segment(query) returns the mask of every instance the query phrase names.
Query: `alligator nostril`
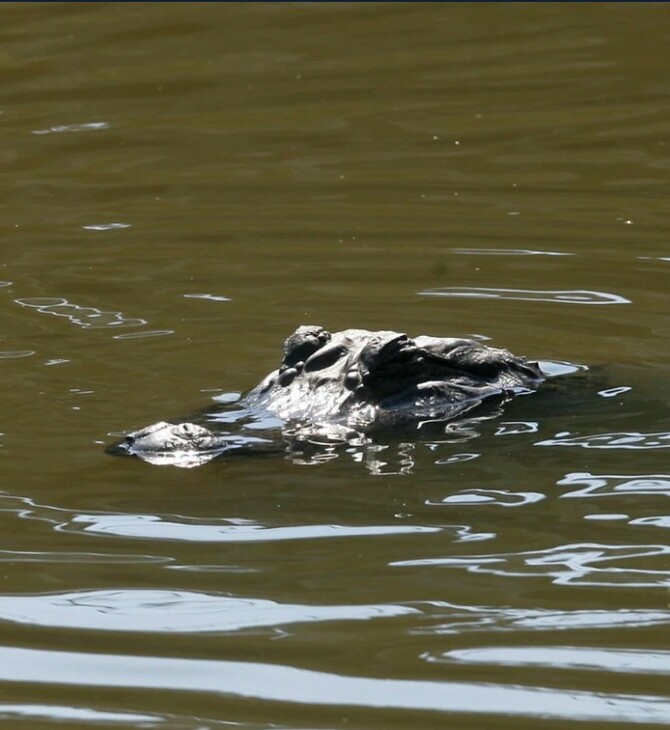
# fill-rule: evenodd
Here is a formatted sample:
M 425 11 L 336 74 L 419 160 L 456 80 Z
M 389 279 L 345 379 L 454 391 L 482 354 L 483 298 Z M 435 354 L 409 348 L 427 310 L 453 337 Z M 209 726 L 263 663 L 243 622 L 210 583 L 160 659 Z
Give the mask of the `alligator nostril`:
M 346 354 L 348 350 L 344 344 L 341 343 L 337 344 L 333 344 L 323 347 L 310 356 L 305 363 L 304 368 L 304 372 L 312 372 L 330 367 Z

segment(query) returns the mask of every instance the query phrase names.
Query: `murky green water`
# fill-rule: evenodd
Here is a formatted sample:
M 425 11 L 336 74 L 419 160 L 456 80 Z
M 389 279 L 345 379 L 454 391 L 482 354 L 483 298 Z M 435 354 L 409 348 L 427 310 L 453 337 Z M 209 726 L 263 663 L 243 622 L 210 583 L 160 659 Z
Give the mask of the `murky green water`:
M 670 196 L 670 10 L 664 4 L 4 3 L 1 8 L 0 367 L 3 372 L 0 519 L 0 718 L 13 727 L 308 728 L 582 728 L 670 724 L 669 356 Z M 283 339 L 301 323 L 403 330 L 411 334 L 480 335 L 521 355 L 587 365 L 590 374 L 515 402 L 464 440 L 407 444 L 308 466 L 283 458 L 240 458 L 189 470 L 153 466 L 104 454 L 112 433 L 190 412 L 221 392 L 246 390 L 277 364 Z

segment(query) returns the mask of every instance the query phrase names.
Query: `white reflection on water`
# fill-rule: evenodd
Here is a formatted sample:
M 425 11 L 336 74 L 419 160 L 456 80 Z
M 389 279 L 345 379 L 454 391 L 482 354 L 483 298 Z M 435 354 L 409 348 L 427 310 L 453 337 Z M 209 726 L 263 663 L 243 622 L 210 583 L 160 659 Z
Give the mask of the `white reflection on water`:
M 430 526 L 393 523 L 382 525 L 354 525 L 320 524 L 271 526 L 253 520 L 235 517 L 204 520 L 175 515 L 166 517 L 160 515 L 104 512 L 81 514 L 75 511 L 52 506 L 38 504 L 26 497 L 0 494 L 0 512 L 15 512 L 20 518 L 48 522 L 55 530 L 63 532 L 92 533 L 105 536 L 196 542 L 263 542 L 340 537 L 360 537 L 415 534 L 453 533 L 455 542 L 475 541 L 494 537 L 493 533 L 476 533 L 467 525 Z M 35 555 L 37 560 L 50 559 L 58 552 L 24 553 L 28 556 Z M 126 556 L 122 559 L 111 555 L 100 558 L 115 561 L 126 559 L 134 560 L 136 556 Z M 0 561 L 3 555 L 24 555 L 13 551 L 0 551 Z M 78 561 L 83 553 L 61 553 L 65 556 L 75 556 Z
M 169 335 L 174 334 L 174 330 L 147 330 L 136 332 L 123 334 L 114 336 L 114 339 L 136 339 L 160 336 Z
M 516 507 L 534 503 L 545 499 L 545 495 L 538 492 L 514 492 L 506 490 L 498 490 L 473 488 L 463 490 L 457 493 L 451 494 L 440 501 L 428 500 L 424 503 L 431 506 L 466 505 L 480 505 L 508 507 Z
M 579 610 L 567 610 L 532 608 L 528 609 L 515 608 L 507 606 L 499 607 L 461 605 L 438 601 L 422 606 L 426 615 L 439 620 L 438 624 L 414 627 L 408 632 L 414 635 L 443 635 L 474 632 L 547 631 L 551 632 L 566 630 L 591 630 L 597 628 L 637 628 L 670 624 L 670 610 L 661 610 L 630 608 Z
M 670 545 L 606 545 L 594 543 L 579 543 L 532 551 L 439 558 L 430 558 L 392 562 L 391 566 L 423 566 L 461 568 L 469 572 L 508 577 L 546 576 L 556 585 L 580 585 L 626 587 L 647 587 L 670 586 Z M 631 566 L 625 562 L 645 558 L 650 559 L 659 556 L 664 569 L 639 568 Z M 651 564 L 649 559 L 644 564 Z
M 0 351 L 0 359 L 11 359 L 27 357 L 34 355 L 36 351 L 30 350 L 24 350 L 20 351 Z
M 117 723 L 131 726 L 130 723 L 135 723 L 131 727 L 152 727 L 163 725 L 165 718 L 158 715 L 141 714 L 137 713 L 104 711 L 88 708 L 61 705 L 35 704 L 0 703 L 0 720 L 24 720 L 30 718 L 48 719 L 60 723 L 64 721 L 73 722 L 100 723 Z
M 30 625 L 116 631 L 209 633 L 214 632 L 230 632 L 259 627 L 273 627 L 286 624 L 332 621 L 365 620 L 421 614 L 418 608 L 391 604 L 345 605 L 305 605 L 283 604 L 270 600 L 254 598 L 243 598 L 197 592 L 139 589 L 135 590 L 99 590 L 39 595 L 0 595 L 0 620 Z
M 632 673 L 670 675 L 670 651 L 658 650 L 649 651 L 607 648 L 541 646 L 527 647 L 520 646 L 512 647 L 501 647 L 454 650 L 438 654 L 424 655 L 428 661 L 437 662 L 453 661 L 471 663 L 482 663 L 506 666 L 541 667 L 556 669 L 583 669 Z
M 165 564 L 170 563 L 172 559 L 158 556 L 123 554 L 92 553 L 69 551 L 65 552 L 49 551 L 28 551 L 0 550 L 0 562 L 58 563 L 75 564 L 129 564 L 142 563 Z
M 594 305 L 615 304 L 628 304 L 632 302 L 621 295 L 603 292 L 584 290 L 541 290 L 474 287 L 443 287 L 421 291 L 417 293 L 422 296 L 496 299 L 551 302 Z
M 536 446 L 571 446 L 592 449 L 651 449 L 670 448 L 670 432 L 645 433 L 639 432 L 618 432 L 571 437 L 570 432 L 561 432 L 553 438 L 540 441 L 535 443 Z
M 458 453 L 450 456 L 438 459 L 434 462 L 437 465 L 443 465 L 448 464 L 461 463 L 474 460 L 478 458 L 482 455 L 478 453 Z
M 92 131 L 105 130 L 111 128 L 108 122 L 91 122 L 89 123 L 85 123 L 53 126 L 45 129 L 32 130 L 32 134 L 37 135 L 45 135 L 55 133 L 66 133 Z
M 577 472 L 567 474 L 557 482 L 557 486 L 584 486 L 584 488 L 566 492 L 560 496 L 566 498 L 595 497 L 632 495 L 661 495 L 670 496 L 670 474 L 611 475 L 605 475 Z
M 535 433 L 539 431 L 539 424 L 535 421 L 511 421 L 507 422 L 500 422 L 496 429 L 495 434 L 496 436 L 509 435 L 517 435 L 527 433 Z
M 197 299 L 209 300 L 213 301 L 224 302 L 231 301 L 231 298 L 222 295 L 218 295 L 207 293 L 193 293 L 189 294 L 183 294 L 184 298 Z
M 632 387 L 628 386 L 619 386 L 598 391 L 598 395 L 602 397 L 609 398 L 615 397 L 624 393 L 632 391 Z
M 63 298 L 37 297 L 35 298 L 22 298 L 14 300 L 17 304 L 34 309 L 38 312 L 68 319 L 72 323 L 84 328 L 123 327 L 134 327 L 147 324 L 147 321 L 141 318 L 129 318 L 118 311 L 106 311 L 93 307 L 84 307 L 74 304 Z
M 233 519 L 199 523 L 188 521 L 181 522 L 162 518 L 156 515 L 128 514 L 90 514 L 86 515 L 74 515 L 68 525 L 60 525 L 59 530 L 72 529 L 72 525 L 86 525 L 80 530 L 89 533 L 147 539 L 174 540 L 196 542 L 260 542 L 338 537 L 383 536 L 405 534 L 420 534 L 440 532 L 446 528 L 438 527 L 400 524 L 355 526 L 351 525 L 323 524 L 295 525 L 271 527 L 251 520 Z M 452 528 L 463 532 L 466 538 L 470 528 Z
M 654 516 L 643 517 L 630 520 L 629 524 L 635 526 L 648 526 L 659 527 L 667 529 L 670 528 L 670 515 L 658 515 Z
M 527 249 L 513 249 L 503 248 L 499 249 L 491 248 L 454 248 L 450 250 L 455 254 L 478 255 L 511 256 L 566 256 L 574 256 L 574 253 Z
M 593 692 L 580 689 L 556 689 L 544 687 L 468 682 L 407 680 L 350 676 L 303 669 L 285 665 L 236 661 L 184 659 L 121 655 L 110 655 L 0 647 L 0 681 L 83 686 L 206 692 L 258 700 L 341 707 L 389 708 L 566 719 L 663 723 L 670 717 L 670 699 L 658 696 Z
M 83 226 L 83 229 L 87 230 L 98 231 L 117 230 L 131 227 L 131 224 L 127 223 L 119 222 L 109 222 L 111 223 L 96 224 L 92 224 Z

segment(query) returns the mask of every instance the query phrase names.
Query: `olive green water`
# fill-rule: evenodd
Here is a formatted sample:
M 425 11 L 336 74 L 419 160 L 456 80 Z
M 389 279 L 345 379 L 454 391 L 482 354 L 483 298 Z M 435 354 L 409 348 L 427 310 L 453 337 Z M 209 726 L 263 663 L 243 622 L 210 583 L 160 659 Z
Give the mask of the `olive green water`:
M 0 364 L 3 386 L 0 446 L 0 717 L 10 727 L 211 728 L 589 728 L 670 725 L 670 415 L 670 202 L 670 9 L 663 4 L 357 4 L 4 3 L 0 8 L 0 160 Z M 285 458 L 239 458 L 191 469 L 153 466 L 104 454 L 112 434 L 191 411 L 218 394 L 246 390 L 277 364 L 283 339 L 301 323 L 403 330 L 411 334 L 480 335 L 519 354 L 589 366 L 590 372 L 555 389 L 519 399 L 464 439 L 400 444 L 382 451 L 324 453 L 322 463 L 307 465 Z

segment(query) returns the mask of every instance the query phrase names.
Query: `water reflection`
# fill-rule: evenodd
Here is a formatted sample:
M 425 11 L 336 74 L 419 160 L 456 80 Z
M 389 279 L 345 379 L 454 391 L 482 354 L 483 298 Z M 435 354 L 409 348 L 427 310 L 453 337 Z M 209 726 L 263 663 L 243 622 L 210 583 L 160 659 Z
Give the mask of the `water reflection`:
M 599 670 L 630 673 L 670 675 L 670 652 L 662 650 L 638 650 L 606 648 L 545 646 L 535 646 L 531 647 L 517 646 L 515 647 L 466 649 L 449 651 L 439 655 L 430 654 L 425 657 L 430 661 L 439 662 L 455 662 L 495 664 L 502 666 L 544 667 L 549 668 Z
M 647 587 L 670 586 L 669 545 L 606 545 L 594 543 L 579 543 L 559 546 L 542 550 L 492 554 L 399 561 L 389 564 L 395 566 L 423 566 L 460 568 L 472 573 L 490 574 L 502 577 L 526 578 L 532 576 L 549 578 L 555 585 L 580 585 L 624 587 Z M 634 567 L 642 558 L 644 567 Z M 660 563 L 661 568 L 653 568 L 654 563 Z
M 536 446 L 557 446 L 578 447 L 590 449 L 637 449 L 641 450 L 650 449 L 670 448 L 670 432 L 645 433 L 637 432 L 625 432 L 597 434 L 582 436 L 571 436 L 569 432 L 561 432 L 552 438 L 543 440 L 535 443 Z
M 665 453 L 597 441 L 605 433 L 640 437 L 634 447 L 657 448 L 651 429 L 662 430 L 668 351 L 666 204 L 670 118 L 667 76 L 668 15 L 661 4 L 604 6 L 559 4 L 202 3 L 195 9 L 179 3 L 7 4 L 3 88 L 5 260 L 2 287 L 5 386 L 2 457 L 4 488 L 35 498 L 2 497 L 4 641 L 43 651 L 0 650 L 1 716 L 9 726 L 154 725 L 176 728 L 408 727 L 594 727 L 640 722 L 668 725 L 667 675 L 647 673 L 653 648 L 667 644 L 669 557 L 665 546 L 636 543 L 667 538 Z M 570 377 L 479 425 L 420 438 L 400 436 L 386 448 L 321 449 L 295 458 L 324 468 L 299 468 L 278 459 L 244 459 L 188 472 L 111 461 L 91 442 L 121 424 L 142 423 L 159 399 L 165 416 L 189 411 L 199 387 L 250 382 L 267 370 L 273 348 L 289 324 L 323 319 L 329 324 L 488 333 L 503 345 L 523 341 L 524 351 L 594 363 L 619 362 L 626 373 L 575 395 Z M 315 603 L 320 608 L 413 607 L 416 613 L 306 624 L 285 640 L 271 641 L 272 626 L 248 626 L 287 609 L 287 621 L 306 615 Z M 627 656 L 598 655 L 592 672 L 574 671 L 595 655 L 563 654 L 573 643 L 638 647 L 630 674 L 616 674 Z M 524 654 L 515 672 L 502 662 L 510 649 L 551 649 L 550 665 L 540 671 L 542 656 Z M 71 389 L 95 390 L 88 413 L 69 414 Z M 15 296 L 62 296 L 52 311 L 12 303 Z M 470 559 L 463 565 L 387 566 L 418 558 Z M 420 655 L 493 648 L 428 666 Z M 34 325 L 54 352 L 30 358 L 35 345 Z M 554 438 L 569 450 L 536 449 L 533 442 Z M 247 634 L 215 636 L 220 626 Z M 150 321 L 135 327 L 133 313 Z
M 68 319 L 72 323 L 84 328 L 123 327 L 135 327 L 147 324 L 147 320 L 140 318 L 128 318 L 119 311 L 107 311 L 92 307 L 85 307 L 74 304 L 63 298 L 36 297 L 38 298 L 25 298 L 15 299 L 16 303 L 22 306 L 32 308 L 41 313 Z
M 69 523 L 59 528 L 103 535 L 148 539 L 199 542 L 260 542 L 347 537 L 362 537 L 433 533 L 451 529 L 458 533 L 459 529 L 406 524 L 368 525 L 313 524 L 305 525 L 271 526 L 247 519 L 225 519 L 217 521 L 180 522 L 155 515 L 125 514 L 100 514 L 96 515 L 74 515 Z M 469 528 L 462 528 L 464 537 L 468 536 Z
M 495 433 L 496 436 L 510 435 L 515 435 L 529 433 L 535 433 L 539 431 L 539 424 L 535 421 L 519 421 L 513 422 L 501 422 L 497 427 Z
M 25 683 L 77 685 L 84 687 L 117 687 L 171 691 L 194 691 L 268 701 L 339 707 L 391 708 L 466 713 L 470 715 L 492 714 L 560 719 L 653 723 L 664 723 L 670 715 L 670 700 L 659 696 L 592 692 L 581 689 L 554 689 L 549 687 L 470 682 L 409 680 L 342 675 L 298 668 L 288 665 L 234 661 L 162 658 L 149 656 L 111 655 L 0 647 L 0 680 Z
M 474 460 L 481 457 L 481 454 L 477 453 L 457 453 L 443 458 L 437 459 L 435 462 L 436 465 L 440 465 L 461 463 Z
M 541 250 L 525 249 L 502 248 L 498 249 L 481 247 L 483 248 L 455 248 L 451 249 L 453 253 L 469 255 L 515 256 L 573 256 L 576 254 L 569 252 L 561 252 Z
M 111 223 L 98 224 L 84 225 L 83 229 L 87 230 L 98 231 L 117 230 L 131 227 L 131 224 L 127 223 L 117 222 L 109 222 Z
M 0 550 L 0 562 L 19 563 L 38 563 L 77 564 L 81 565 L 92 564 L 152 564 L 165 565 L 171 562 L 171 559 L 158 556 L 125 554 L 94 553 L 73 551 L 62 552 L 54 551 L 32 551 Z
M 167 517 L 158 515 L 106 512 L 82 514 L 78 512 L 57 507 L 38 504 L 29 498 L 10 495 L 0 495 L 1 505 L 0 512 L 16 513 L 19 518 L 46 522 L 58 531 L 133 538 L 198 542 L 265 542 L 342 537 L 369 537 L 414 534 L 419 535 L 451 531 L 455 540 L 463 542 L 488 538 L 489 533 L 476 533 L 467 525 L 432 526 L 393 523 L 377 525 L 299 524 L 272 526 L 251 519 L 235 518 L 201 519 L 175 515 Z M 88 553 L 54 553 L 25 553 L 26 560 L 75 560 L 85 562 L 90 558 Z M 103 555 L 100 560 L 155 560 L 147 557 Z M 4 555 L 13 560 L 24 554 L 11 551 L 0 551 L 0 561 Z
M 174 330 L 165 329 L 163 330 L 144 330 L 136 332 L 115 335 L 114 338 L 120 340 L 148 338 L 156 337 L 174 334 Z
M 557 482 L 557 486 L 583 486 L 583 488 L 565 492 L 561 496 L 565 498 L 616 496 L 629 495 L 652 495 L 661 494 L 670 497 L 670 474 L 611 475 L 607 475 L 576 472 L 567 474 Z
M 19 350 L 13 351 L 0 351 L 0 359 L 11 359 L 28 357 L 34 355 L 36 351 L 30 350 Z
M 207 293 L 188 293 L 183 295 L 184 298 L 195 299 L 212 300 L 210 301 L 224 302 L 231 301 L 231 298 L 222 295 L 218 295 Z
M 595 291 L 579 290 L 541 290 L 474 287 L 442 287 L 418 292 L 421 296 L 447 297 L 534 301 L 595 305 L 612 304 L 631 304 L 630 300 L 620 295 Z
M 568 610 L 533 608 L 528 609 L 505 606 L 500 607 L 461 605 L 439 601 L 435 601 L 423 609 L 428 616 L 439 621 L 426 626 L 416 625 L 409 632 L 417 635 L 448 634 L 456 634 L 476 632 L 545 631 L 543 632 L 586 630 L 601 628 L 613 628 L 630 629 L 634 628 L 670 625 L 670 609 L 621 608 L 617 609 Z
M 64 133 L 81 132 L 105 130 L 111 128 L 108 122 L 91 122 L 86 123 L 63 125 L 58 125 L 43 129 L 33 130 L 31 134 L 38 135 L 45 135 L 55 133 Z
M 262 627 L 267 628 L 287 624 L 332 621 L 367 620 L 420 614 L 418 609 L 407 606 L 388 604 L 350 605 L 303 605 L 281 604 L 267 599 L 229 597 L 224 595 L 178 591 L 139 589 L 135 590 L 100 590 L 40 595 L 20 595 L 0 596 L 0 620 L 42 626 L 78 628 L 111 631 L 174 632 L 200 633 L 205 632 L 231 632 Z
M 7 702 L 0 702 L 0 719 L 9 721 L 38 720 L 52 720 L 58 723 L 93 723 L 97 724 L 108 723 L 121 724 L 131 727 L 155 727 L 164 726 L 166 718 L 160 715 L 139 713 L 106 711 L 85 707 L 78 707 L 62 705 L 40 704 L 22 704 Z
M 627 386 L 618 386 L 620 387 L 609 388 L 598 391 L 598 395 L 608 398 L 615 397 L 619 395 L 632 390 L 632 388 Z
M 629 524 L 635 526 L 648 526 L 659 527 L 667 529 L 670 528 L 670 515 L 657 515 L 655 516 L 650 516 L 638 518 L 630 520 Z
M 450 495 L 439 501 L 427 500 L 426 504 L 435 506 L 452 505 L 479 505 L 509 507 L 518 507 L 544 500 L 546 495 L 538 492 L 514 492 L 506 490 L 499 490 L 474 488 L 466 489 Z

